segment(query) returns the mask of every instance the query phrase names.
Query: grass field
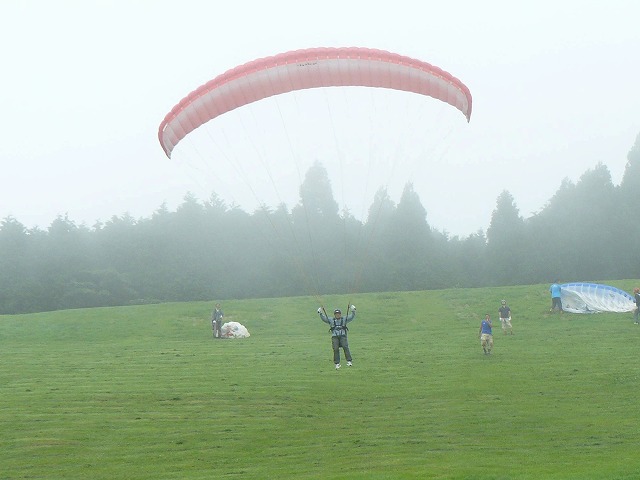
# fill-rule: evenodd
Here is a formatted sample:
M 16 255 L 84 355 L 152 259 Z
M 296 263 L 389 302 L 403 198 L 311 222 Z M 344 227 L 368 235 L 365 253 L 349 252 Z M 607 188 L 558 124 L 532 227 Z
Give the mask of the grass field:
M 223 304 L 227 320 L 239 321 L 251 331 L 249 339 L 212 340 L 209 317 L 213 302 L 107 308 L 0 317 L 0 479 L 214 479 L 218 478 L 377 479 L 637 479 L 640 471 L 640 407 L 640 326 L 633 325 L 632 314 L 550 315 L 548 285 L 518 287 L 376 294 L 323 298 L 327 310 L 354 302 L 359 311 L 349 331 L 354 367 L 334 370 L 327 326 L 316 316 L 317 301 L 311 298 L 228 301 Z M 514 336 L 502 336 L 497 320 L 494 324 L 494 355 L 484 356 L 477 336 L 480 320 L 487 311 L 495 319 L 501 298 L 506 298 L 513 311 Z M 606 282 L 629 291 L 640 281 Z

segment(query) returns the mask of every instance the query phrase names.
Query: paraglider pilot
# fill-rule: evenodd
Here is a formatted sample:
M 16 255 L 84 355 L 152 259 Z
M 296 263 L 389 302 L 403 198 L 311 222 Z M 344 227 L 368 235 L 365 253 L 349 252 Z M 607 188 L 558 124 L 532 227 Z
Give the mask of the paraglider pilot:
M 348 330 L 347 323 L 351 322 L 355 317 L 356 313 L 356 309 L 354 305 L 349 305 L 349 311 L 344 318 L 340 309 L 335 309 L 333 318 L 329 318 L 322 307 L 318 308 L 317 312 L 323 322 L 329 324 L 332 337 L 333 359 L 336 370 L 341 367 L 340 360 L 340 353 L 339 348 L 343 349 L 348 366 L 352 366 L 352 358 L 349 347 L 347 335 Z
M 634 301 L 635 299 L 636 308 L 634 312 L 634 324 L 639 324 L 640 310 L 640 288 L 636 287 L 633 292 L 634 292 Z

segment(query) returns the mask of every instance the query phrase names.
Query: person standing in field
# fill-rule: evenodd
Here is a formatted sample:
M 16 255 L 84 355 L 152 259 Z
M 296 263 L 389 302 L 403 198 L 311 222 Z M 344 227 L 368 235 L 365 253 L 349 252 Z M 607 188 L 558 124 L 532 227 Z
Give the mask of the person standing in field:
M 478 336 L 481 340 L 481 345 L 483 349 L 485 355 L 490 355 L 493 347 L 492 326 L 492 322 L 489 314 L 486 314 L 484 319 L 481 322 Z
M 223 321 L 224 314 L 221 308 L 220 303 L 216 303 L 214 310 L 213 310 L 211 319 L 212 323 L 213 337 L 216 338 L 221 338 L 221 329 Z
M 329 318 L 322 307 L 318 308 L 317 313 L 319 314 L 322 321 L 330 325 L 330 329 L 332 336 L 332 344 L 334 365 L 336 370 L 341 367 L 340 358 L 340 348 L 342 348 L 347 362 L 347 366 L 352 366 L 352 358 L 348 343 L 347 332 L 348 332 L 347 323 L 351 322 L 355 317 L 356 313 L 356 309 L 354 305 L 349 305 L 349 311 L 346 317 L 343 317 L 340 309 L 335 309 L 333 318 Z
M 503 332 L 506 336 L 508 328 L 510 334 L 513 335 L 511 320 L 511 311 L 509 306 L 507 305 L 506 300 L 502 300 L 499 310 L 500 319 Z
M 636 308 L 634 312 L 634 324 L 639 324 L 640 310 L 640 288 L 636 287 L 633 292 L 634 292 L 634 296 L 635 300 Z
M 557 308 L 563 314 L 563 310 L 561 298 L 561 288 L 557 280 L 550 286 L 549 290 L 551 294 L 552 300 L 552 305 L 550 311 L 551 312 Z

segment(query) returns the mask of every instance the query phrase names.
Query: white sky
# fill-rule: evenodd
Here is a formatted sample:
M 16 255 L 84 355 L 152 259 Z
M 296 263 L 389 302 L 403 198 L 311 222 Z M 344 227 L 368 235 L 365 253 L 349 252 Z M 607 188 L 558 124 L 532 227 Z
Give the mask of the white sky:
M 156 1 L 25 0 L 0 2 L 0 36 L 2 71 L 0 78 L 0 160 L 1 164 L 0 219 L 11 215 L 25 225 L 46 228 L 58 214 L 88 225 L 127 212 L 136 217 L 147 217 L 164 202 L 173 210 L 189 190 L 202 200 L 219 187 L 193 174 L 184 162 L 166 159 L 157 139 L 157 129 L 164 116 L 186 93 L 240 63 L 290 50 L 322 46 L 360 46 L 388 50 L 435 64 L 462 80 L 470 88 L 474 102 L 471 122 L 455 125 L 454 134 L 446 138 L 447 152 L 412 178 L 433 227 L 461 237 L 488 227 L 497 196 L 504 189 L 510 190 L 524 218 L 541 209 L 567 177 L 574 181 L 600 161 L 608 166 L 615 184 L 620 182 L 629 152 L 640 130 L 640 4 L 637 0 L 469 1 L 428 1 L 326 0 L 322 2 L 286 1 Z M 362 177 L 350 173 L 348 184 L 360 188 Z M 242 198 L 226 199 L 242 204 Z

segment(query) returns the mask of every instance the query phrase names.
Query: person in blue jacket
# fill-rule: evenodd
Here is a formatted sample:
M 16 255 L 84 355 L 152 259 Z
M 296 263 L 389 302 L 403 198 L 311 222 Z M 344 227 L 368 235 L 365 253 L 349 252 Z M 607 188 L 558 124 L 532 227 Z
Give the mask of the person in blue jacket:
M 551 294 L 552 300 L 552 305 L 550 311 L 551 312 L 557 308 L 563 314 L 563 310 L 561 298 L 561 288 L 557 280 L 550 286 L 549 290 Z
M 349 347 L 347 333 L 348 332 L 347 323 L 351 322 L 355 317 L 356 313 L 356 309 L 354 305 L 349 305 L 349 311 L 344 318 L 340 309 L 335 309 L 333 318 L 329 318 L 322 307 L 318 308 L 317 312 L 323 322 L 329 324 L 331 333 L 334 365 L 336 370 L 341 367 L 340 360 L 340 348 L 342 348 L 347 362 L 347 366 L 352 366 L 352 358 Z
M 490 355 L 493 347 L 492 326 L 492 322 L 489 314 L 486 314 L 484 319 L 481 322 L 479 331 L 478 336 L 481 340 L 481 345 L 483 349 L 485 355 Z

